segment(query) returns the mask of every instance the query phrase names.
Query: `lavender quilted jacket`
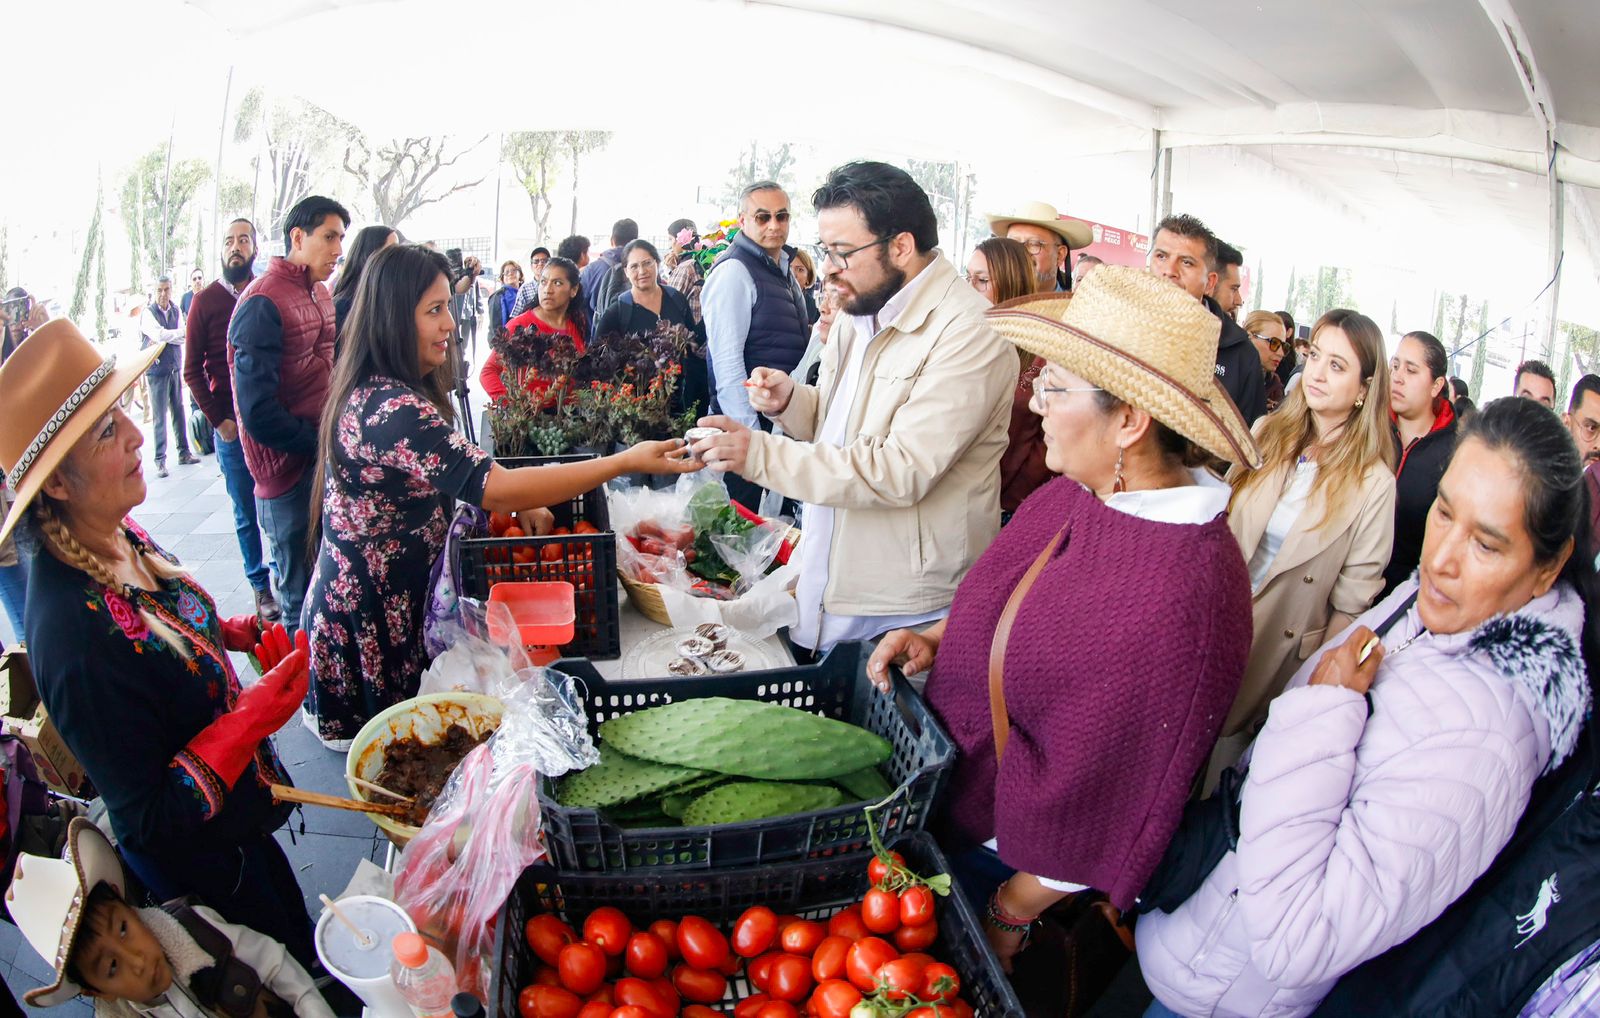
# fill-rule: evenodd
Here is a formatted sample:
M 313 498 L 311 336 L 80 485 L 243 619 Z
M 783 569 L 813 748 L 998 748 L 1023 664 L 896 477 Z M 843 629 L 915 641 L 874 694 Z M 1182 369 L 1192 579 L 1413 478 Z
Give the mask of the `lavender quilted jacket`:
M 1562 583 L 1515 614 L 1491 619 L 1472 632 L 1440 637 L 1423 630 L 1414 606 L 1384 637 L 1387 654 L 1370 693 L 1371 702 L 1345 688 L 1305 685 L 1320 653 L 1309 659 L 1271 706 L 1265 726 L 1253 744 L 1243 796 L 1240 846 L 1225 856 L 1197 892 L 1172 914 L 1152 912 L 1137 927 L 1138 956 L 1147 984 L 1164 1005 L 1183 1015 L 1297 1016 L 1309 1014 L 1343 973 L 1407 938 L 1436 917 L 1484 871 L 1512 834 L 1536 778 L 1571 754 L 1591 699 L 1580 651 L 1584 607 L 1574 590 Z M 1359 620 L 1374 629 L 1417 589 L 1414 577 Z

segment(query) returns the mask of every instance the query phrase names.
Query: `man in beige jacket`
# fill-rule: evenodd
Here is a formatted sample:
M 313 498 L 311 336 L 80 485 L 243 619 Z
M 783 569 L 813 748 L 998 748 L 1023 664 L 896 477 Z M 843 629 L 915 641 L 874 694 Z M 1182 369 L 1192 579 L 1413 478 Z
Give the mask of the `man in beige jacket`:
M 696 443 L 695 450 L 715 472 L 733 471 L 757 484 L 803 502 L 795 643 L 823 652 L 840 641 L 872 639 L 893 628 L 921 625 L 945 616 L 961 578 L 996 535 L 999 524 L 999 460 L 1006 446 L 1011 396 L 1017 380 L 1016 355 L 986 323 L 986 305 L 939 252 L 936 220 L 929 199 L 904 170 L 874 161 L 836 167 L 813 197 L 819 216 L 819 269 L 840 298 L 841 310 L 824 349 L 817 386 L 798 384 L 782 371 L 757 368 L 748 382 L 752 407 L 781 424 L 783 436 L 755 431 L 719 415 L 700 421 L 725 433 Z

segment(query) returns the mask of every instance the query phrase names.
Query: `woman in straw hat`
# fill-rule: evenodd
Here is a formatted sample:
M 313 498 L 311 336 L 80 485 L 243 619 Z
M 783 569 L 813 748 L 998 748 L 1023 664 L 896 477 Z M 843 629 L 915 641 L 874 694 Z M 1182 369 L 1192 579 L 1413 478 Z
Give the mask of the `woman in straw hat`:
M 1091 275 L 1075 298 L 1031 297 L 992 310 L 989 320 L 1007 340 L 1047 361 L 1034 389 L 1051 469 L 1064 475 L 1034 492 L 964 579 L 947 620 L 919 633 L 901 629 L 885 636 L 868 667 L 879 687 L 887 687 L 887 664 L 900 663 L 908 675 L 932 669 L 925 692 L 961 748 L 944 819 L 954 848 L 967 852 L 956 866 L 966 894 L 988 902 L 989 937 L 1007 968 L 1033 918 L 1068 894 L 1093 887 L 1119 909 L 1130 906 L 1161 858 L 1243 670 L 1250 640 L 1247 572 L 1223 515 L 1229 491 L 1197 465 L 1208 454 L 1248 464 L 1260 460 L 1246 425 L 1216 380 L 1213 363 L 1220 325 L 1199 303 L 1161 279 L 1125 267 L 1105 266 Z
M 1368 608 L 1384 586 L 1383 571 L 1391 555 L 1395 505 L 1394 450 L 1388 415 L 1390 382 L 1382 335 L 1373 320 L 1351 310 L 1332 310 L 1317 320 L 1303 377 L 1278 410 L 1256 422 L 1255 435 L 1266 462 L 1256 471 L 1235 467 L 1227 477 L 1234 490 L 1228 522 L 1250 567 L 1255 639 L 1240 692 L 1224 724 L 1210 779 L 1236 760 L 1264 718 L 1270 702 L 1304 660 Z
M 144 436 L 118 405 L 119 396 L 142 375 L 157 350 L 141 351 L 123 365 L 94 346 L 66 319 L 40 327 L 0 368 L 0 462 L 18 495 L 0 528 L 0 539 L 18 529 L 32 549 L 26 624 L 30 662 L 42 700 L 60 733 L 100 792 L 127 863 L 160 901 L 194 894 L 236 924 L 252 927 L 286 944 L 303 965 L 313 963 L 309 921 L 295 874 L 271 832 L 285 820 L 287 809 L 274 804 L 268 785 L 288 782 L 268 737 L 293 715 L 308 688 L 306 644 L 291 648 L 281 626 L 260 634 L 254 614 L 224 620 L 206 592 L 128 516 L 147 495 L 140 454 Z M 227 652 L 253 649 L 267 673 L 243 692 Z

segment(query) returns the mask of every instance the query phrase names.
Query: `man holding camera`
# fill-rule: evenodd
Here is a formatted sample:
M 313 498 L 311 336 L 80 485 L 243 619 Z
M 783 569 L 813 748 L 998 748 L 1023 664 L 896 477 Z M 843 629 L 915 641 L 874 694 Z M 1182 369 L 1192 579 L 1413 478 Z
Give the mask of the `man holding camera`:
M 179 375 L 185 333 L 181 325 L 181 310 L 172 300 L 172 280 L 163 274 L 157 281 L 155 298 L 141 313 L 141 350 L 158 344 L 163 348 L 146 374 L 151 401 L 155 435 L 155 459 L 158 477 L 166 478 L 167 421 L 170 417 L 180 455 L 180 465 L 193 465 L 200 461 L 189 450 Z

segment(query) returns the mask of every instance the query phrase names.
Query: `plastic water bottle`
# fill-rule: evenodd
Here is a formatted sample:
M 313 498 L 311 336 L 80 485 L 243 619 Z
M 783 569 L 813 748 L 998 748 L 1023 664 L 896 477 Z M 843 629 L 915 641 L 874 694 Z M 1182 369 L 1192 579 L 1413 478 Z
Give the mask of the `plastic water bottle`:
M 438 950 L 416 933 L 403 933 L 393 937 L 392 948 L 395 960 L 390 972 L 394 983 L 416 1018 L 453 1018 L 451 1000 L 457 991 L 453 964 Z

